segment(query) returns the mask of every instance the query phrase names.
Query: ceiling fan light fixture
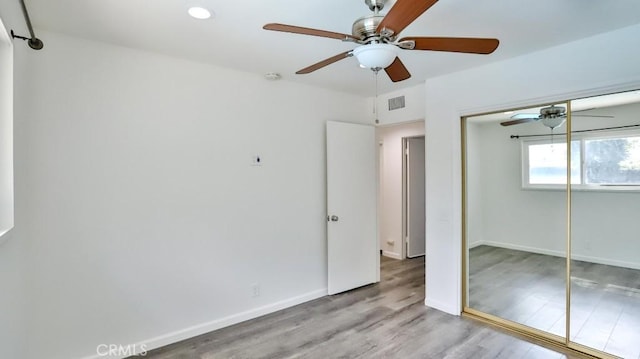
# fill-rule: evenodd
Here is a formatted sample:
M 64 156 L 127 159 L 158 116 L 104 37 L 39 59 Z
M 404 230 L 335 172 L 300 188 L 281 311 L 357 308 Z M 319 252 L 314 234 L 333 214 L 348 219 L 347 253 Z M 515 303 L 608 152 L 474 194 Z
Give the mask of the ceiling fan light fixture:
M 382 43 L 373 43 L 375 44 L 370 44 L 358 46 L 353 50 L 353 54 L 357 59 L 362 67 L 372 69 L 383 69 L 392 64 L 398 54 L 398 49 L 395 45 Z
M 188 14 L 192 17 L 198 19 L 203 20 L 211 18 L 212 14 L 211 11 L 203 7 L 199 6 L 192 6 L 188 8 Z
M 565 122 L 566 118 L 567 117 L 561 116 L 554 116 L 552 117 L 543 117 L 541 121 L 543 125 L 553 130 L 554 129 L 560 126 Z

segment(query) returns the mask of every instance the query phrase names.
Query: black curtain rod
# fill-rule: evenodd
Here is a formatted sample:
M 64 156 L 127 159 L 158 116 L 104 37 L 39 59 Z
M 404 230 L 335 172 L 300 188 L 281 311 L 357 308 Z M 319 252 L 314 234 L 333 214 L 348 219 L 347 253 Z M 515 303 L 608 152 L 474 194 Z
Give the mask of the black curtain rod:
M 16 35 L 12 29 L 11 34 L 12 38 L 16 38 L 24 40 L 28 42 L 29 47 L 35 50 L 39 50 L 43 48 L 44 45 L 42 41 L 36 37 L 33 29 L 27 9 L 24 0 L 20 0 L 20 2 L 25 20 L 27 26 L 31 37 L 30 38 L 23 36 Z
M 636 127 L 640 127 L 640 124 L 636 124 L 632 125 L 620 126 L 595 129 L 580 130 L 572 131 L 570 132 L 572 133 L 578 133 L 598 131 L 608 130 L 621 129 Z M 526 135 L 511 135 L 510 137 L 511 139 L 515 139 L 533 137 L 549 136 L 556 135 L 566 135 L 566 133 L 550 133 L 552 134 L 548 134 Z

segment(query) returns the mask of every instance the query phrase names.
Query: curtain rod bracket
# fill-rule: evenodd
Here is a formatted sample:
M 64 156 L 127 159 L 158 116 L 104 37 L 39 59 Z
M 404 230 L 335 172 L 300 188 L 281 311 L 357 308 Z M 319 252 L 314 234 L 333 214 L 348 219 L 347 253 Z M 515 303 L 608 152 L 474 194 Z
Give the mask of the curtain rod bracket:
M 16 38 L 21 39 L 27 41 L 29 47 L 35 50 L 41 50 L 44 46 L 43 42 L 35 36 L 33 29 L 27 9 L 24 0 L 20 0 L 20 2 L 25 20 L 28 29 L 31 37 L 29 38 L 23 36 L 15 35 L 12 29 L 11 34 L 12 38 Z
M 23 36 L 17 35 L 15 34 L 13 30 L 10 31 L 12 38 L 17 39 L 15 38 L 20 39 L 28 42 L 29 47 L 35 50 L 39 50 L 43 48 L 44 44 L 43 43 L 40 39 L 36 38 L 31 38 Z

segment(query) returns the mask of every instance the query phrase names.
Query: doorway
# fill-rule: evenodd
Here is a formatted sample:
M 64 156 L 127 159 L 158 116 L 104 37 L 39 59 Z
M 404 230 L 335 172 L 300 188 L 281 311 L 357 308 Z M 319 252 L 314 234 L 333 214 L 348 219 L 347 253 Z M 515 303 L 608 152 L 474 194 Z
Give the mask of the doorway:
M 377 127 L 376 132 L 379 147 L 379 192 L 378 215 L 380 248 L 382 256 L 398 259 L 406 259 L 408 252 L 412 257 L 424 255 L 424 230 L 425 226 L 424 203 L 424 120 Z M 422 180 L 414 176 L 409 184 L 418 188 L 409 188 L 406 180 L 411 178 L 405 174 L 408 169 L 414 172 L 421 172 Z M 409 252 L 407 246 L 407 234 L 415 234 L 421 243 L 409 244 Z M 421 151 L 418 147 L 409 150 L 409 158 L 410 162 L 407 166 L 406 146 L 420 146 L 420 139 L 422 147 Z M 408 207 L 417 206 L 413 211 Z M 419 227 L 423 228 L 420 236 Z M 419 166 L 421 161 L 421 170 Z
M 425 139 L 423 135 L 418 137 L 407 137 L 403 138 L 403 146 L 404 150 L 403 163 L 403 220 L 404 258 L 413 258 L 425 255 Z

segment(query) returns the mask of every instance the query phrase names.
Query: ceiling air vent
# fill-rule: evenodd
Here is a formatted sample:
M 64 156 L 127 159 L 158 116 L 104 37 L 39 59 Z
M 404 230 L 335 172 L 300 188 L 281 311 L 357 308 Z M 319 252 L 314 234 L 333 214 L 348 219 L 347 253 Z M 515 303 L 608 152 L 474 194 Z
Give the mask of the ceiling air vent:
M 405 96 L 400 96 L 398 97 L 392 98 L 388 100 L 389 111 L 400 109 L 405 107 Z

